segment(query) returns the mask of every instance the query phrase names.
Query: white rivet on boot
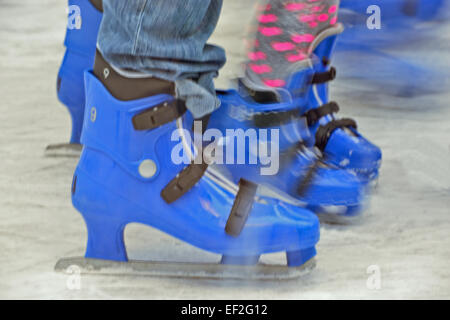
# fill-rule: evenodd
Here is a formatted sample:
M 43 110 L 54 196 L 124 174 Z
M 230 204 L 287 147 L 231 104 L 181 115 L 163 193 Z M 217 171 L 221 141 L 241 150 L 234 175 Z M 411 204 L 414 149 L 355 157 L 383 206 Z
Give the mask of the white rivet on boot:
M 153 177 L 156 173 L 157 169 L 156 163 L 153 160 L 147 159 L 143 161 L 142 161 L 140 165 L 139 166 L 139 174 L 144 178 L 149 178 Z

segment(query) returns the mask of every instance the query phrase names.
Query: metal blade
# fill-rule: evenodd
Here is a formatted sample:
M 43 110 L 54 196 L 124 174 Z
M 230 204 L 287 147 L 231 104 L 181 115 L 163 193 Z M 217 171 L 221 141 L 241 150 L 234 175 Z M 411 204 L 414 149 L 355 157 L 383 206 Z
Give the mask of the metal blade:
M 56 144 L 47 146 L 46 150 L 45 151 L 45 155 L 46 157 L 57 158 L 79 158 L 82 150 L 82 145 L 78 144 L 73 144 L 67 143 L 65 144 Z
M 306 274 L 315 267 L 315 259 L 312 259 L 300 267 L 290 267 L 279 265 L 259 264 L 255 266 L 246 266 L 226 265 L 211 263 L 194 263 L 139 261 L 119 262 L 106 260 L 90 259 L 79 257 L 72 258 L 64 258 L 58 261 L 55 267 L 55 271 L 64 273 L 73 274 L 74 267 L 78 269 L 81 274 L 91 274 L 125 276 L 140 276 L 203 279 L 258 280 L 288 280 L 298 278 Z

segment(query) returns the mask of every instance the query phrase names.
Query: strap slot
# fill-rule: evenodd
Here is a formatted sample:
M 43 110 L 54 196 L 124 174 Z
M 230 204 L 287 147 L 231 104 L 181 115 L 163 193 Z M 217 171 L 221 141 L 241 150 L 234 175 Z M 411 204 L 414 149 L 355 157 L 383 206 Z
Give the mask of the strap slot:
M 165 102 L 153 107 L 148 109 L 133 117 L 132 122 L 135 130 L 141 131 L 154 129 L 171 122 L 177 119 L 183 115 L 187 111 L 184 101 L 176 99 L 170 102 Z

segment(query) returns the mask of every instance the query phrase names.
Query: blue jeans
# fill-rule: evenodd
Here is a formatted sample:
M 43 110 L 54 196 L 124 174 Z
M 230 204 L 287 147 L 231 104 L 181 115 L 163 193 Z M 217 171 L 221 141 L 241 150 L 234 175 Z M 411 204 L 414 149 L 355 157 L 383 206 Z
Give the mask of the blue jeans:
M 98 37 L 98 48 L 107 61 L 113 66 L 122 70 L 132 70 L 151 76 L 175 82 L 177 97 L 184 100 L 188 108 L 196 119 L 212 112 L 219 107 L 220 103 L 215 94 L 213 79 L 218 75 L 218 71 L 226 62 L 225 52 L 222 48 L 206 43 L 217 25 L 223 0 L 103 0 L 104 14 Z

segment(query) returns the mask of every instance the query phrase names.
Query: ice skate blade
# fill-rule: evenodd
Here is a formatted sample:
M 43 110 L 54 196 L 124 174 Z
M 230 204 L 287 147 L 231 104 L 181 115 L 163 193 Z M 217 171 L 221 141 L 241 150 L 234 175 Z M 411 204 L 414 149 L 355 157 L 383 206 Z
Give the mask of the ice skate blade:
M 342 216 L 330 214 L 323 213 L 317 214 L 317 215 L 321 224 L 335 225 L 344 226 L 356 225 L 361 223 L 363 215 L 361 214 L 357 216 Z
M 248 280 L 252 281 L 269 280 L 291 280 L 299 278 L 310 272 L 316 265 L 314 258 L 310 260 L 300 267 L 290 267 L 278 265 L 259 264 L 255 266 L 244 266 L 226 265 L 210 263 L 192 263 L 137 261 L 121 262 L 75 257 L 73 258 L 64 258 L 58 261 L 55 267 L 55 271 L 68 274 L 72 274 L 79 271 L 82 274 L 123 276 L 141 276 L 154 277 L 177 278 L 203 279 L 220 280 Z
M 47 146 L 46 150 L 45 151 L 45 155 L 46 157 L 55 158 L 79 158 L 82 150 L 82 145 L 78 144 L 73 144 L 67 143 L 65 144 L 55 144 Z
M 377 178 L 369 182 L 369 189 L 372 191 L 377 191 L 379 186 L 379 177 L 377 177 Z

